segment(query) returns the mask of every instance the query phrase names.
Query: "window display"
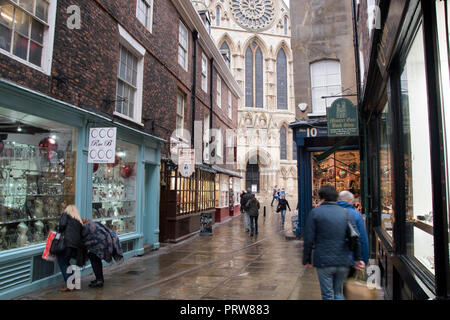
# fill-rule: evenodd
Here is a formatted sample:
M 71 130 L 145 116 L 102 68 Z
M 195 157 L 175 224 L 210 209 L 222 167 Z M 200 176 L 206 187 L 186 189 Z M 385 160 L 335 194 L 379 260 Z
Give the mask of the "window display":
M 448 111 L 450 107 L 450 76 L 449 53 L 450 43 L 449 38 L 450 38 L 448 26 L 450 25 L 449 17 L 450 11 L 450 5 L 449 1 L 438 1 L 436 4 L 437 25 L 439 45 L 440 67 L 440 78 L 441 100 L 442 113 L 446 124 L 450 123 L 450 112 Z M 447 148 L 446 156 L 447 158 L 447 171 L 450 167 L 450 155 L 448 149 L 448 145 L 450 142 L 450 128 L 446 127 L 444 135 L 446 140 Z M 447 210 L 447 223 L 450 224 L 450 210 Z M 450 277 L 450 258 L 448 262 L 449 266 L 448 271 Z M 447 203 L 449 200 L 449 194 L 447 194 Z M 450 255 L 450 247 L 449 249 L 449 257 Z
M 431 170 L 429 134 L 427 102 L 427 91 L 422 89 L 426 87 L 426 79 L 422 28 L 419 28 L 406 59 L 406 63 L 401 78 L 402 121 L 403 125 L 406 205 L 406 254 L 417 259 L 430 271 L 434 274 L 433 222 L 431 176 Z
M 312 177 L 313 184 L 312 188 L 313 196 L 312 194 L 313 207 L 317 206 L 320 200 L 318 193 L 319 189 L 324 185 L 333 185 L 337 190 L 339 192 L 347 190 L 353 193 L 355 197 L 355 203 L 359 203 L 360 191 L 359 151 L 339 151 L 332 154 L 327 158 L 322 161 L 316 161 L 314 156 L 322 153 L 318 152 L 311 153 L 312 159 Z
M 217 173 L 216 178 L 216 207 L 219 208 L 228 207 L 229 205 L 229 176 L 227 175 Z
M 93 164 L 93 172 L 92 217 L 94 221 L 98 221 L 115 231 L 118 235 L 136 231 L 136 217 L 137 177 L 136 173 L 137 169 L 137 164 L 138 146 L 119 140 L 116 141 L 116 150 L 115 163 L 107 164 Z
M 209 209 L 214 208 L 215 202 L 215 198 L 214 191 L 215 187 L 214 180 L 214 173 L 198 170 L 199 180 L 199 195 L 198 210 L 201 211 Z
M 390 110 L 388 104 L 386 104 L 380 116 L 379 128 L 380 136 L 379 147 L 380 169 L 379 173 L 380 177 L 380 187 L 381 209 L 381 226 L 392 238 L 393 232 L 394 215 L 393 206 L 393 192 L 392 159 L 392 140 L 391 142 L 392 127 Z
M 77 130 L 71 127 L 37 117 L 0 108 L 0 251 L 24 247 L 29 245 L 43 243 L 47 237 L 49 231 L 55 230 L 58 225 L 60 214 L 67 205 L 75 203 L 75 176 L 76 162 Z

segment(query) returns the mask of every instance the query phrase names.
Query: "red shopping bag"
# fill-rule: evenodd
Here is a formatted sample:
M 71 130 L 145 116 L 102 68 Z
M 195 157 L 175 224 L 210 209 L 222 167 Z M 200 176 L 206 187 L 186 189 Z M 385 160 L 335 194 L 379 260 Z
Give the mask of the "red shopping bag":
M 50 253 L 50 249 L 52 242 L 56 235 L 56 233 L 52 231 L 50 231 L 48 236 L 47 239 L 45 249 L 42 255 L 42 259 L 49 261 L 56 261 L 56 256 L 51 254 Z

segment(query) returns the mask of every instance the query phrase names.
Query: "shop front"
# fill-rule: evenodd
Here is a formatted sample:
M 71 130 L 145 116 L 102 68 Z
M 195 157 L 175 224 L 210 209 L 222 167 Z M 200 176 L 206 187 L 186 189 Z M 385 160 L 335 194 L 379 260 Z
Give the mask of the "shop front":
M 159 191 L 159 157 L 162 140 L 117 123 L 112 124 L 109 119 L 0 79 L 0 295 L 0 299 L 7 299 L 63 281 L 56 263 L 46 261 L 41 258 L 48 233 L 56 230 L 61 213 L 68 204 L 76 204 L 82 217 L 100 222 L 117 232 L 126 258 L 142 254 L 144 245 L 158 246 L 158 202 L 150 194 Z M 117 127 L 116 162 L 112 164 L 87 164 L 88 134 L 91 127 Z M 91 272 L 87 265 L 81 273 Z
M 200 220 L 202 214 L 209 214 L 214 220 L 215 212 L 215 204 L 216 200 L 215 193 L 215 171 L 209 167 L 204 165 L 196 165 L 195 171 L 191 176 L 187 177 L 182 176 L 178 171 L 178 167 L 171 159 L 164 159 L 161 164 L 161 190 L 160 213 L 160 242 L 178 242 L 192 235 L 200 230 L 201 221 Z
M 381 270 L 381 283 L 387 299 L 449 299 L 450 288 L 448 206 L 449 179 L 448 175 L 449 155 L 447 150 L 450 120 L 448 110 L 450 106 L 448 20 L 449 8 L 448 1 L 410 1 L 406 2 L 391 2 L 390 6 L 380 7 L 386 17 L 382 28 L 374 34 L 371 55 L 377 61 L 371 61 L 367 76 L 362 102 L 363 118 L 367 125 L 367 155 L 368 163 L 366 180 L 369 195 L 368 210 L 372 222 L 369 229 L 372 234 L 371 252 Z
M 216 172 L 216 204 L 215 221 L 220 222 L 225 220 L 231 216 L 239 215 L 240 211 L 240 182 L 241 176 L 236 173 L 236 172 L 213 165 L 212 167 Z
M 360 199 L 360 158 L 358 138 L 353 136 L 347 137 L 332 137 L 328 136 L 327 120 L 305 120 L 289 124 L 291 129 L 292 128 L 297 149 L 298 189 L 298 202 L 299 222 L 296 231 L 297 238 L 302 234 L 307 215 L 319 202 L 318 190 L 324 185 L 332 185 L 339 191 L 348 190 L 355 194 L 355 199 Z

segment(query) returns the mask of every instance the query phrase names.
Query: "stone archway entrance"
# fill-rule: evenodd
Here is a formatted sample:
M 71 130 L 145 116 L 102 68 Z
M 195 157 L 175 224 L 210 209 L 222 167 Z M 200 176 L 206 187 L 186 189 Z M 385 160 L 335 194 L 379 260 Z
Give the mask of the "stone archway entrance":
M 253 185 L 257 185 L 257 192 L 259 193 L 261 189 L 260 186 L 260 171 L 259 164 L 257 160 L 257 159 L 252 158 L 247 162 L 246 169 L 246 175 L 245 173 L 246 180 L 245 182 L 246 186 L 246 190 L 251 189 Z

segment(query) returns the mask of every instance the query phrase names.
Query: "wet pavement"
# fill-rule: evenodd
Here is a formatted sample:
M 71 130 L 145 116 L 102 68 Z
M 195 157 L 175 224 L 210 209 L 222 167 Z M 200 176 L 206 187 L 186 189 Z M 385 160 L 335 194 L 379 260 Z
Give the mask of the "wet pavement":
M 302 240 L 287 240 L 285 234 L 292 235 L 291 217 L 293 212 L 287 212 L 285 225 L 282 229 L 280 214 L 273 212 L 269 202 L 265 218 L 261 209 L 258 222 L 259 235 L 251 237 L 244 230 L 244 216 L 240 215 L 215 226 L 212 236 L 194 236 L 181 243 L 164 246 L 143 256 L 129 259 L 122 263 L 104 267 L 105 285 L 101 288 L 89 288 L 88 284 L 93 279 L 93 275 L 81 278 L 81 290 L 62 293 L 58 291 L 61 285 L 49 287 L 25 295 L 17 299 L 71 300 L 98 299 L 103 300 L 126 299 L 137 300 L 154 299 L 165 300 L 180 299 L 197 300 L 201 299 L 218 300 L 228 299 L 265 300 L 320 300 L 320 289 L 315 269 L 305 269 L 302 265 Z

